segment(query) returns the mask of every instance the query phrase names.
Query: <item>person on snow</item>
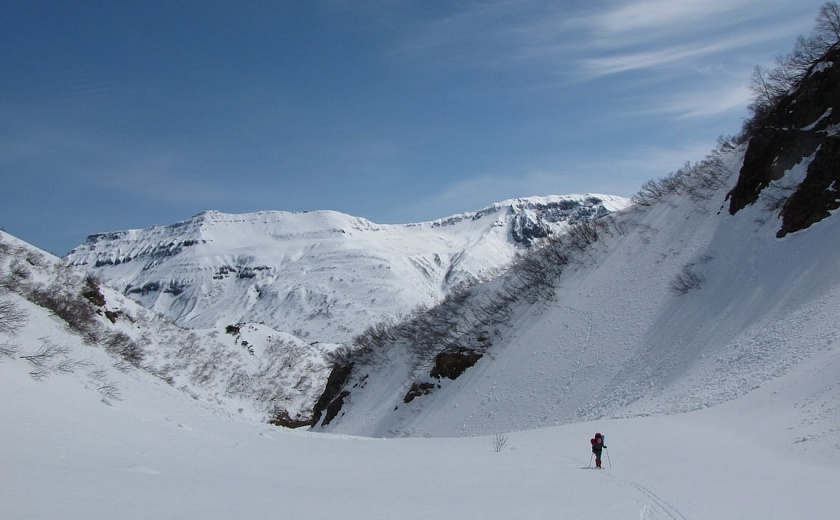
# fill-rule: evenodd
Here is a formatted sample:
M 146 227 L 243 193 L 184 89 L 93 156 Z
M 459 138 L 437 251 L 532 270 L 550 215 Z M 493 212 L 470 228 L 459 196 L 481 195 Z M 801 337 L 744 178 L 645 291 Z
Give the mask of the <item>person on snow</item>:
M 608 448 L 604 443 L 604 438 L 601 433 L 596 433 L 594 438 L 590 439 L 591 446 L 592 452 L 595 456 L 596 467 L 601 469 L 601 460 L 602 450 Z

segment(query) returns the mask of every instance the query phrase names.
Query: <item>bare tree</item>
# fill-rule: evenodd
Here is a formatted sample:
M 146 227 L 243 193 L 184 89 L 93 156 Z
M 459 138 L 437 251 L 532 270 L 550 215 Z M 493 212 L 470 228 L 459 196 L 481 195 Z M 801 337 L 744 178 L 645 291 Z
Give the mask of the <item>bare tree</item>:
M 836 2 L 828 2 L 821 7 L 816 19 L 814 30 L 808 37 L 798 37 L 793 49 L 789 54 L 776 58 L 776 68 L 768 70 L 756 65 L 751 78 L 750 88 L 755 98 L 749 107 L 754 116 L 745 121 L 741 136 L 742 141 L 750 137 L 772 111 L 782 97 L 795 88 L 817 61 L 840 43 L 840 8 Z
M 815 29 L 816 37 L 821 39 L 825 44 L 827 48 L 837 44 L 840 40 L 840 8 L 836 2 L 828 2 L 821 7 L 818 15 L 816 21 Z

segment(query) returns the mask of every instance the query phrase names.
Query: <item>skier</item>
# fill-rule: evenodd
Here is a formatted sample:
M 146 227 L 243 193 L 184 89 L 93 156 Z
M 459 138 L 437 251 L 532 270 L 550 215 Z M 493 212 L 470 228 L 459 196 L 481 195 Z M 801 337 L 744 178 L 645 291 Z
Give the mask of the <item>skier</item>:
M 590 441 L 592 447 L 592 451 L 595 456 L 596 466 L 597 468 L 601 468 L 601 458 L 602 450 L 608 448 L 604 443 L 604 436 L 600 433 L 596 433 L 594 437 Z

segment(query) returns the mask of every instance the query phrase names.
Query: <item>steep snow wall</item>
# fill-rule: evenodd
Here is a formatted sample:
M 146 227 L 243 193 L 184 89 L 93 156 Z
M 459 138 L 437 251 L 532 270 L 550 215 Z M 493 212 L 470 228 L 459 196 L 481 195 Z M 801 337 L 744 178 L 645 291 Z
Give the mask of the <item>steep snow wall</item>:
M 531 428 L 605 417 L 670 413 L 707 407 L 749 392 L 785 372 L 812 353 L 826 347 L 840 331 L 835 312 L 840 304 L 840 257 L 835 253 L 839 222 L 828 218 L 805 230 L 777 239 L 778 217 L 769 193 L 759 196 L 756 203 L 731 216 L 725 209 L 727 193 L 734 185 L 743 160 L 743 148 L 722 158 L 729 176 L 714 190 L 689 196 L 670 193 L 649 207 L 634 207 L 615 216 L 614 234 L 605 236 L 562 273 L 554 301 L 519 308 L 510 326 L 498 330 L 488 354 L 456 380 L 440 379 L 440 387 L 405 404 L 403 399 L 415 376 L 409 356 L 391 351 L 382 365 L 358 368 L 346 387 L 350 392 L 342 412 L 325 430 L 376 436 L 425 435 L 472 435 Z M 807 159 L 788 170 L 782 178 L 801 179 Z

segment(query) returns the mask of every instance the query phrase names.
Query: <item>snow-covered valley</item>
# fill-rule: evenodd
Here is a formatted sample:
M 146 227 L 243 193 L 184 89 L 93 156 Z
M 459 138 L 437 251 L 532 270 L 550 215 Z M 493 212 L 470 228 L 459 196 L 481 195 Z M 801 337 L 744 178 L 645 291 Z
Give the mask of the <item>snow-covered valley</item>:
M 833 518 L 840 505 L 840 325 L 839 160 L 840 49 L 834 46 L 800 78 L 802 82 L 762 109 L 743 139 L 724 142 L 704 160 L 642 187 L 632 206 L 595 209 L 574 226 L 504 204 L 435 224 L 387 227 L 332 212 L 229 215 L 209 212 L 175 225 L 94 236 L 63 261 L 0 231 L 0 518 L 73 520 L 171 518 L 454 519 L 571 518 L 603 520 Z M 606 436 L 603 469 L 594 469 L 589 440 L 598 431 Z M 336 340 L 387 318 L 343 345 Z M 267 423 L 311 425 L 293 430 Z
M 840 504 L 834 490 L 840 478 L 840 345 L 836 313 L 840 299 L 840 272 L 835 241 L 840 223 L 832 217 L 780 240 L 772 236 L 778 224 L 762 203 L 731 216 L 721 209 L 733 176 L 710 196 L 697 199 L 673 195 L 648 208 L 630 208 L 615 217 L 620 224 L 563 273 L 555 299 L 521 307 L 488 356 L 432 394 L 401 404 L 407 380 L 372 376 L 365 389 L 351 394 L 345 412 L 328 429 L 367 436 L 273 428 L 224 399 L 212 387 L 172 385 L 150 371 L 124 367 L 113 355 L 73 334 L 54 313 L 7 293 L 26 317 L 14 331 L 4 331 L 0 372 L 3 448 L 0 511 L 5 519 L 259 518 L 276 514 L 301 518 L 392 519 L 532 518 L 665 519 L 830 517 Z M 43 349 L 45 339 L 64 348 L 45 376 L 39 378 L 31 355 Z M 607 436 L 604 470 L 593 470 L 588 439 L 598 430 Z M 702 274 L 701 283 L 687 291 L 675 291 L 674 282 L 687 265 Z M 151 344 L 149 362 L 160 369 L 167 345 Z M 108 299 L 135 313 L 142 312 L 116 293 L 103 289 Z M 20 258 L 8 260 L 4 273 L 21 271 Z M 28 247 L 5 235 L 3 241 L 26 251 Z
M 33 380 L 22 363 L 0 362 L 2 392 L 0 515 L 10 519 L 139 519 L 154 518 L 255 519 L 273 515 L 315 519 L 445 519 L 482 518 L 701 519 L 830 518 L 840 505 L 835 489 L 840 477 L 840 459 L 837 382 L 840 360 L 836 347 L 818 352 L 791 372 L 743 398 L 697 412 L 661 416 L 597 421 L 505 433 L 506 445 L 497 453 L 493 447 L 494 437 L 375 439 L 292 431 L 246 421 L 197 402 L 173 388 L 139 371 L 119 377 L 123 400 L 107 403 L 73 376 L 57 375 L 41 382 Z M 603 470 L 590 470 L 589 437 L 597 430 L 605 433 L 608 441 Z

